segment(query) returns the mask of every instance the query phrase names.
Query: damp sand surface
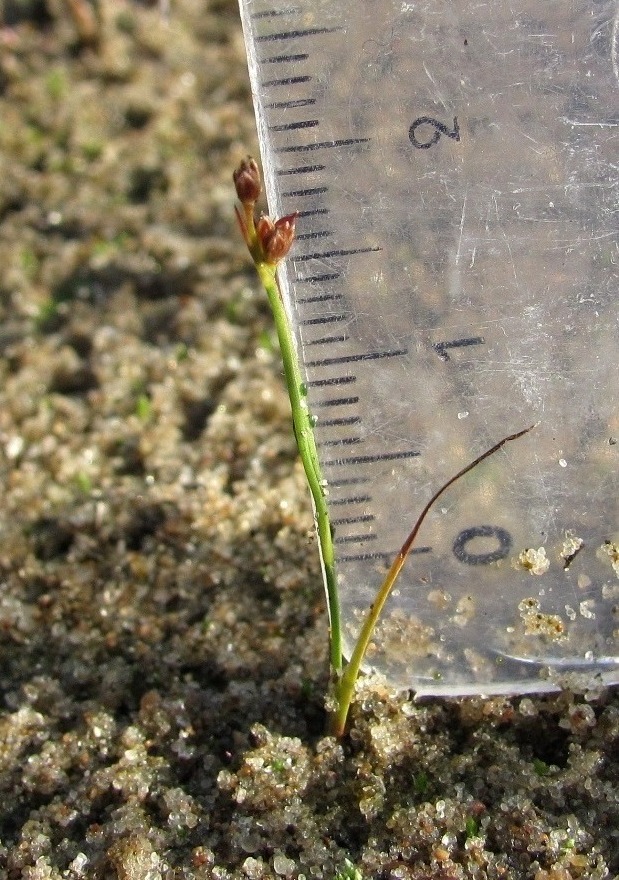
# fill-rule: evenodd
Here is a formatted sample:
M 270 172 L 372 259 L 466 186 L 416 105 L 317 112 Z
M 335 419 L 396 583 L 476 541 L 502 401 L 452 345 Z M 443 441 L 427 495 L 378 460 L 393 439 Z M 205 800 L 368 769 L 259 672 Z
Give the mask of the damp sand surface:
M 61 0 L 6 0 L 0 7 L 0 642 L 0 876 L 15 880 L 175 880 L 201 878 L 388 878 L 410 880 L 610 878 L 619 874 L 618 697 L 613 691 L 534 698 L 414 701 L 373 680 L 362 684 L 349 735 L 340 744 L 323 735 L 327 677 L 327 624 L 309 501 L 296 455 L 272 324 L 233 222 L 231 171 L 256 141 L 240 24 L 234 0 L 173 0 L 167 22 L 158 3 L 99 0 L 91 32 Z

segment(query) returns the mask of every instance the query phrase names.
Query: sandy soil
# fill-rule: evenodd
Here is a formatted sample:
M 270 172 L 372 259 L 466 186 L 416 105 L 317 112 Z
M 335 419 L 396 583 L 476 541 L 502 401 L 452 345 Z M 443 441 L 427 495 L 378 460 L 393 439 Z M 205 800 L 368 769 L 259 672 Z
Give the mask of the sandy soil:
M 9 878 L 118 878 L 122 880 L 173 878 L 337 878 L 562 880 L 611 877 L 619 874 L 618 694 L 416 703 L 375 683 L 362 686 L 350 733 L 341 744 L 323 736 L 327 663 L 326 618 L 308 498 L 296 455 L 271 321 L 233 222 L 231 173 L 241 156 L 257 149 L 241 30 L 235 0 L 173 0 L 168 23 L 157 3 L 98 0 L 94 31 L 78 23 L 63 0 L 5 0 L 0 5 L 0 474 L 0 661 L 2 669 L 0 731 L 0 875 Z

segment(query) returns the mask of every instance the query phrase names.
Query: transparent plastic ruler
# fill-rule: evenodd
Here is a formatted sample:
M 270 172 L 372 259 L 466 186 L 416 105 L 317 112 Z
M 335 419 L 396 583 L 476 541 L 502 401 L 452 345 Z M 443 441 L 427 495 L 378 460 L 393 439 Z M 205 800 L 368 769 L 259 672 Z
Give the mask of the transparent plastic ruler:
M 387 567 L 429 495 L 461 467 L 503 436 L 537 422 L 535 431 L 501 451 L 443 497 L 426 523 L 381 624 L 367 662 L 396 684 L 426 695 L 538 691 L 571 684 L 590 687 L 619 680 L 619 246 L 619 5 L 615 2 L 513 0 L 509 3 L 382 0 L 240 0 L 271 214 L 299 213 L 297 242 L 282 271 L 282 290 L 297 335 L 333 518 L 347 640 L 349 645 Z

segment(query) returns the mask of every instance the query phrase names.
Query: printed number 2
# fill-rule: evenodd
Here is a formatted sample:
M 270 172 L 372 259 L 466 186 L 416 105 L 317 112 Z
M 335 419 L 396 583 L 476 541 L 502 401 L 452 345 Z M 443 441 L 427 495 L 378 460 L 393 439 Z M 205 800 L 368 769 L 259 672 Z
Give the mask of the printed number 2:
M 460 141 L 460 130 L 456 116 L 453 120 L 453 129 L 449 128 L 443 123 L 438 120 L 428 116 L 421 116 L 416 119 L 409 128 L 409 138 L 412 145 L 418 149 L 428 149 L 437 143 L 442 134 L 456 141 Z M 417 129 L 422 126 L 431 126 L 434 130 L 429 140 L 424 139 L 420 140 L 417 136 Z

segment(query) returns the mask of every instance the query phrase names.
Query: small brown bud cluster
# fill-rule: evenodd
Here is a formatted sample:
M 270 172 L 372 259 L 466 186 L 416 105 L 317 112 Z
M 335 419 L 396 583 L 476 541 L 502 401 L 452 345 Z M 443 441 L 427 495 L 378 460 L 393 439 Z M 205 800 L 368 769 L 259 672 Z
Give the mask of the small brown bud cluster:
M 297 212 L 272 221 L 268 216 L 262 216 L 255 227 L 267 262 L 276 263 L 286 256 L 290 250 L 295 236 L 295 225 Z
M 239 166 L 233 173 L 233 178 L 238 199 L 244 206 L 247 204 L 255 205 L 262 191 L 260 173 L 258 166 L 253 158 L 249 157 L 241 162 Z
M 233 174 L 233 178 L 237 195 L 242 206 L 242 212 L 237 208 L 236 212 L 242 234 L 254 261 L 267 263 L 274 266 L 288 254 L 294 240 L 297 213 L 291 214 L 273 221 L 270 217 L 264 215 L 256 222 L 254 216 L 255 205 L 262 191 L 259 167 L 253 158 L 249 157 L 242 161 Z

